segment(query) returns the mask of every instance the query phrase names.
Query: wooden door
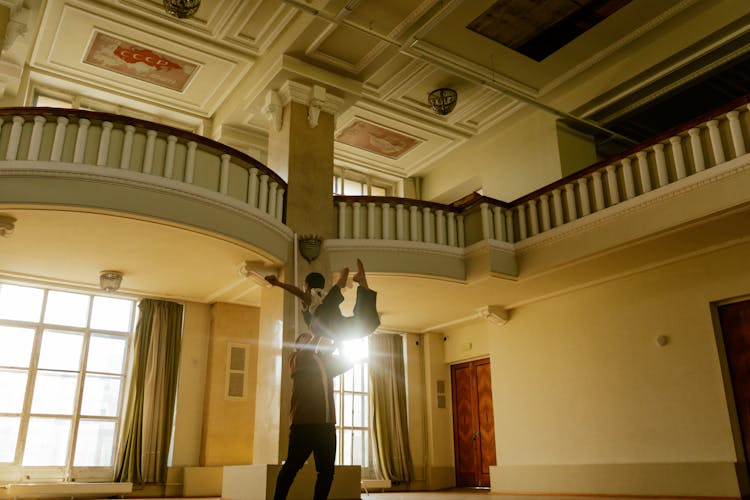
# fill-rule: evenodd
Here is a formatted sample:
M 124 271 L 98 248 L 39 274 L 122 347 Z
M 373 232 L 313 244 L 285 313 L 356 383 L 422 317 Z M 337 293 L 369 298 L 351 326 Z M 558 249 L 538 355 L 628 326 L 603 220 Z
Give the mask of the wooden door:
M 732 384 L 746 459 L 750 459 L 750 300 L 722 306 L 718 309 Z
M 490 368 L 489 358 L 452 366 L 451 373 L 453 404 L 454 441 L 456 481 L 458 487 L 490 486 L 489 467 L 496 464 L 494 425 Z

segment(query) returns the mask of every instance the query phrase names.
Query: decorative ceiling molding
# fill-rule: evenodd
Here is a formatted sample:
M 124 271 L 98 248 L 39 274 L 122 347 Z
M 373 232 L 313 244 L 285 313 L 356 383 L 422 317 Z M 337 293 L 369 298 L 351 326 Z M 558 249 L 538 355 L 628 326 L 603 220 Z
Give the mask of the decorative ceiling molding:
M 282 106 L 286 106 L 290 102 L 295 102 L 306 106 L 310 106 L 313 99 L 313 93 L 314 87 L 296 81 L 288 80 L 278 90 Z M 334 115 L 334 116 L 339 112 L 344 101 L 343 99 L 329 93 L 325 93 L 325 100 L 321 100 L 319 104 L 322 111 Z

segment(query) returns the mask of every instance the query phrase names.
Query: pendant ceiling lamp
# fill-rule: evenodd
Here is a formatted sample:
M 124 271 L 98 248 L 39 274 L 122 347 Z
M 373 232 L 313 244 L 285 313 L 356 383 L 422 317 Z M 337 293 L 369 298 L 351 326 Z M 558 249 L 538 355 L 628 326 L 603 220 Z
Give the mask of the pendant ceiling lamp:
M 192 17 L 197 11 L 200 6 L 201 0 L 163 0 L 164 7 L 167 13 L 180 19 Z

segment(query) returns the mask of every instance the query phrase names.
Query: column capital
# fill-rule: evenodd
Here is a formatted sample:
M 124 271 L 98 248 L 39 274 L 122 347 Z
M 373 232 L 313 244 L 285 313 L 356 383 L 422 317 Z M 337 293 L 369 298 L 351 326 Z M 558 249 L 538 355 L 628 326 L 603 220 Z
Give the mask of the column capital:
M 316 107 L 321 111 L 331 114 L 335 116 L 343 105 L 344 99 L 336 96 L 329 93 L 324 86 L 316 85 L 309 85 L 291 80 L 286 80 L 279 89 L 278 93 L 281 99 L 282 106 L 286 106 L 290 102 L 296 102 L 309 107 Z

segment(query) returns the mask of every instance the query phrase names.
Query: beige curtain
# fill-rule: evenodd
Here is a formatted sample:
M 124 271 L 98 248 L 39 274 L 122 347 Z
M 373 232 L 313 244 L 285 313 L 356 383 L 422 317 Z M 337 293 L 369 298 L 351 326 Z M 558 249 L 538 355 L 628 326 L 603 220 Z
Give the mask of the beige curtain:
M 134 337 L 133 362 L 126 409 L 123 419 L 115 480 L 137 484 L 166 482 L 167 461 L 171 436 L 177 385 L 177 379 L 182 329 L 183 306 L 176 303 L 145 298 L 138 303 L 140 314 Z
M 382 334 L 374 334 L 369 337 L 369 358 L 371 431 L 374 461 L 378 475 L 393 482 L 409 482 L 412 477 L 412 464 L 408 438 L 408 428 L 406 404 L 405 369 L 403 350 L 403 342 L 400 335 Z

